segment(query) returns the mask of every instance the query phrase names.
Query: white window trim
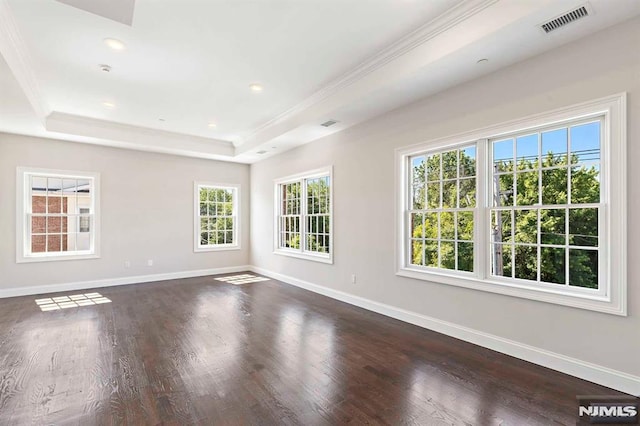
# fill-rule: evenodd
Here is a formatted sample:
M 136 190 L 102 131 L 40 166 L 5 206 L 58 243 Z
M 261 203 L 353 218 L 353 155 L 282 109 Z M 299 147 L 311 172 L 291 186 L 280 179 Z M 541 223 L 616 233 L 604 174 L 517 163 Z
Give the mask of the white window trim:
M 17 167 L 16 172 L 16 263 L 25 263 L 59 261 L 73 260 L 94 259 L 100 258 L 100 174 L 92 172 L 49 169 L 30 167 Z M 32 254 L 28 245 L 30 241 L 30 227 L 26 220 L 26 216 L 31 204 L 28 177 L 33 174 L 43 176 L 79 179 L 78 178 L 93 180 L 93 192 L 92 201 L 93 221 L 90 225 L 94 228 L 90 231 L 91 236 L 90 249 L 82 252 L 75 251 L 71 252 L 51 252 Z
M 333 264 L 334 240 L 333 190 L 334 186 L 333 175 L 333 165 L 305 172 L 280 178 L 274 180 L 274 248 L 273 253 L 280 255 L 330 264 Z M 329 230 L 330 234 L 329 243 L 329 253 L 324 253 L 310 252 L 305 250 L 306 242 L 306 237 L 305 232 L 306 222 L 302 219 L 307 215 L 301 214 L 301 238 L 300 249 L 281 248 L 279 244 L 279 235 L 280 195 L 279 191 L 280 185 L 319 177 L 328 176 L 330 180 L 329 197 L 329 211 L 330 223 Z M 306 203 L 306 201 L 301 204 L 301 212 Z M 302 198 L 306 199 L 306 192 Z M 304 188 L 303 184 L 300 191 Z
M 456 135 L 402 148 L 396 150 L 396 275 L 404 277 L 473 289 L 617 315 L 627 316 L 627 199 L 626 165 L 627 139 L 626 135 L 627 123 L 626 92 L 603 98 Z M 601 171 L 602 179 L 606 184 L 602 187 L 603 216 L 606 228 L 601 243 L 607 267 L 605 276 L 599 280 L 605 286 L 599 291 L 575 293 L 551 286 L 540 286 L 536 288 L 490 277 L 487 270 L 489 252 L 488 219 L 488 205 L 477 205 L 474 241 L 476 245 L 474 265 L 478 266 L 473 274 L 467 274 L 413 267 L 407 263 L 405 229 L 406 219 L 405 208 L 407 204 L 409 191 L 407 178 L 409 157 L 427 150 L 441 150 L 525 130 L 605 115 L 603 130 Z M 477 203 L 487 200 L 489 178 L 479 178 L 488 172 L 477 167 Z M 489 149 L 488 143 L 480 144 L 477 150 L 478 165 L 485 164 Z
M 218 183 L 201 181 L 194 181 L 194 210 L 193 214 L 194 244 L 194 253 L 205 252 L 220 251 L 241 250 L 241 210 L 240 206 L 241 184 Z M 214 187 L 217 189 L 230 189 L 234 190 L 233 211 L 235 217 L 233 233 L 234 241 L 232 244 L 221 244 L 204 246 L 200 245 L 200 206 L 199 193 L 201 187 Z

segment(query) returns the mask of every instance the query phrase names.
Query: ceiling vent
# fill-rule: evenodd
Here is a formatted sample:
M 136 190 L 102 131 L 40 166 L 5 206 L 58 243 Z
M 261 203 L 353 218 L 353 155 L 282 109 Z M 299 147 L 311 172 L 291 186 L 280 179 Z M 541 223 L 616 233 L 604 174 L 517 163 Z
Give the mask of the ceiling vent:
M 325 122 L 320 125 L 324 127 L 329 127 L 334 125 L 335 124 L 339 122 L 336 120 L 329 120 Z
M 590 15 L 590 9 L 588 5 L 584 5 L 577 8 L 562 15 L 540 25 L 545 33 L 549 33 L 562 27 L 570 23 Z

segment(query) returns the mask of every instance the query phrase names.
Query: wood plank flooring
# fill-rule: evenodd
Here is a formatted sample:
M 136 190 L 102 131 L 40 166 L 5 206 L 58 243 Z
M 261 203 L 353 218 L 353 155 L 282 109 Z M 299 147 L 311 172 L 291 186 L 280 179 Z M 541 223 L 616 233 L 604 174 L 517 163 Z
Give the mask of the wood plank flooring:
M 32 296 L 0 300 L 0 425 L 54 424 L 59 425 L 189 425 L 293 425 L 378 424 L 401 425 L 531 425 L 576 424 L 576 395 L 618 395 L 615 391 L 274 281 L 234 285 L 204 277 L 93 290 L 111 299 L 111 303 L 41 313 Z

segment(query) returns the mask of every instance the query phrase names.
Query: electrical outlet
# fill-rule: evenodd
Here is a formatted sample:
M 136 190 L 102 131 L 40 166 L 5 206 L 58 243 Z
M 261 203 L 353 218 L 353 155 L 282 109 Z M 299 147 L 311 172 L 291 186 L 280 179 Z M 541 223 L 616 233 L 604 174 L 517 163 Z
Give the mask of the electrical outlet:
M 130 268 L 131 266 L 131 262 L 128 260 L 127 259 L 124 263 L 125 268 Z
M 149 266 L 153 266 L 153 262 L 154 263 L 152 259 L 150 259 L 147 261 L 147 265 Z
M 352 284 L 356 284 L 357 280 L 356 282 L 356 274 L 352 274 L 351 277 L 351 282 Z

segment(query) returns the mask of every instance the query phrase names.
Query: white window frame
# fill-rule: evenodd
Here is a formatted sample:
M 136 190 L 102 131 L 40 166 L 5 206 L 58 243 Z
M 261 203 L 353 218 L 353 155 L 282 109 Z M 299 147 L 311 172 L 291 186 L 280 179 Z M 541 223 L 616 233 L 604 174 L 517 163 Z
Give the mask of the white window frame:
M 240 215 L 241 211 L 240 206 L 241 187 L 240 184 L 217 183 L 200 181 L 194 181 L 194 220 L 193 224 L 194 236 L 194 252 L 207 252 L 216 251 L 241 250 L 241 233 Z M 205 245 L 200 245 L 200 188 L 233 190 L 233 217 L 235 218 L 233 232 L 233 242 L 225 244 Z
M 280 178 L 274 180 L 274 254 L 282 255 L 324 263 L 333 264 L 334 240 L 333 190 L 334 186 L 333 173 L 333 167 L 329 166 L 305 172 Z M 330 187 L 329 188 L 329 253 L 321 253 L 306 250 L 306 224 L 307 192 L 306 180 L 329 176 Z M 281 185 L 294 183 L 299 181 L 301 185 L 300 224 L 300 249 L 280 247 L 280 209 L 281 205 L 280 194 Z
M 17 167 L 16 172 L 16 263 L 25 263 L 72 260 L 95 259 L 100 258 L 100 174 L 92 172 L 61 170 L 27 167 Z M 31 253 L 31 220 L 26 218 L 32 214 L 31 186 L 30 179 L 32 175 L 65 179 L 80 179 L 92 181 L 91 202 L 92 219 L 90 223 L 90 250 L 79 250 L 78 251 Z
M 626 153 L 627 149 L 626 124 L 626 92 L 543 113 L 485 128 L 396 150 L 396 221 L 396 275 L 405 277 L 484 291 L 623 316 L 627 316 L 627 246 Z M 490 149 L 489 140 L 528 130 L 533 130 L 600 116 L 604 117 L 601 133 L 601 200 L 602 206 L 599 218 L 601 257 L 599 264 L 605 268 L 599 271 L 599 289 L 563 288 L 555 284 L 544 285 L 534 282 L 530 285 L 516 280 L 491 276 L 490 261 L 490 193 L 491 175 L 488 168 Z M 410 168 L 409 157 L 429 151 L 440 151 L 476 143 L 476 173 L 477 181 L 474 238 L 474 273 L 467 273 L 412 266 L 408 252 L 410 240 L 406 233 L 409 218 L 407 212 L 410 194 L 409 179 Z

